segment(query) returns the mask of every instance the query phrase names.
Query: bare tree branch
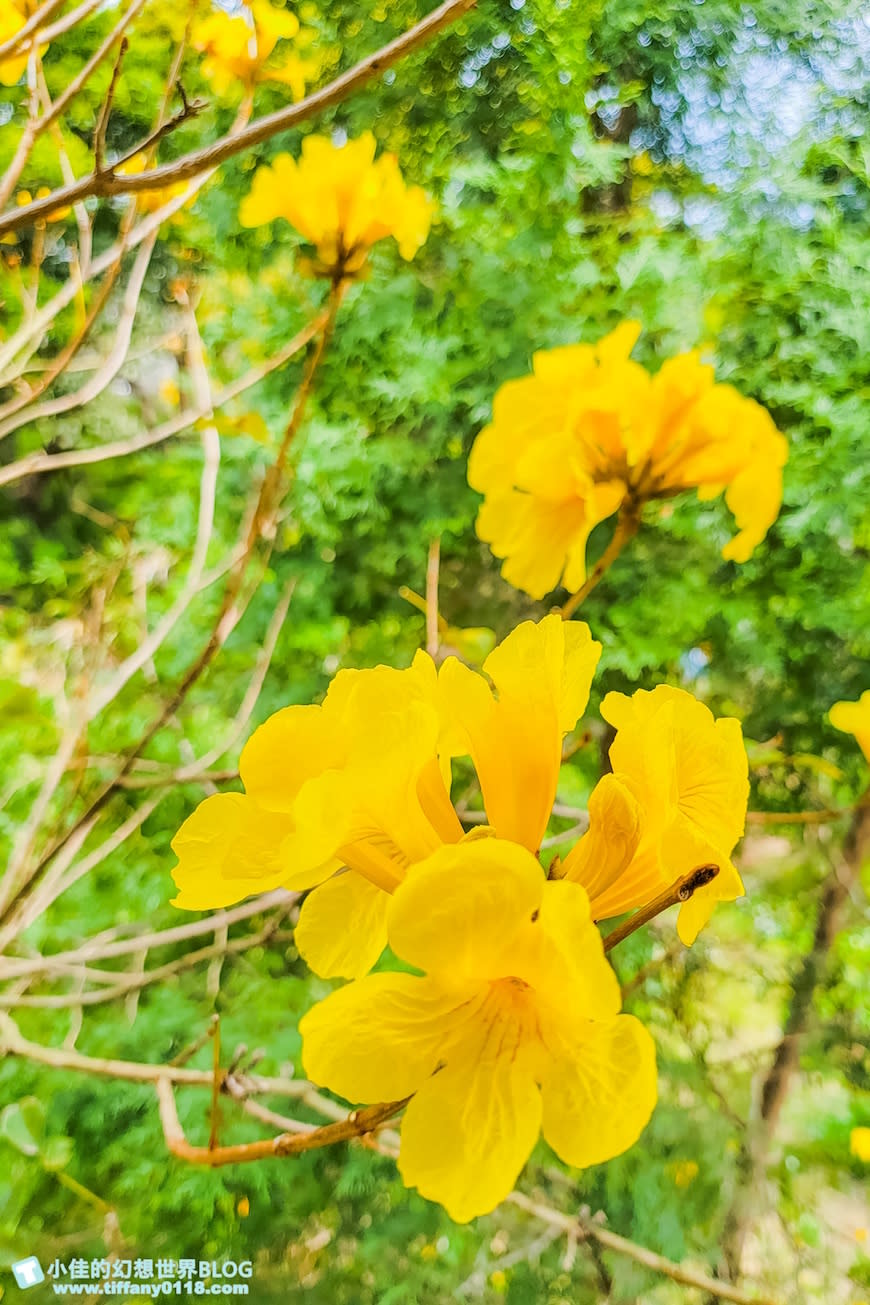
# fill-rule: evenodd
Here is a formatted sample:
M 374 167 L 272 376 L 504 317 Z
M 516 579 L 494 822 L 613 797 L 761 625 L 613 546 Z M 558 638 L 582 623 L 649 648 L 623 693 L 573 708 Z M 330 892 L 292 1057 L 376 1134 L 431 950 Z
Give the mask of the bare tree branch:
M 197 176 L 202 170 L 215 168 L 233 156 L 262 143 L 342 101 L 431 39 L 474 7 L 476 0 L 444 0 L 441 4 L 420 22 L 331 82 L 298 102 L 256 120 L 236 136 L 228 136 L 208 146 L 190 153 L 173 162 L 137 175 L 119 176 L 112 171 L 100 174 L 94 173 L 71 186 L 60 188 L 48 196 L 0 216 L 0 235 L 30 225 L 55 209 L 92 195 L 107 196 L 156 189 Z M 145 0 L 135 0 L 137 7 Z M 71 98 L 68 91 L 62 100 Z

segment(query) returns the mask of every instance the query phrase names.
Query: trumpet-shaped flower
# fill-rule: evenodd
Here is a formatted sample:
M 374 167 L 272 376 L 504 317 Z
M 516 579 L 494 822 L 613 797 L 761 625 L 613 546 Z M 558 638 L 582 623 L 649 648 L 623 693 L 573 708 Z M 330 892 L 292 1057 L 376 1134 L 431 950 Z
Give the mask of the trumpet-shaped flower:
M 606 695 L 600 712 L 617 730 L 609 753 L 614 772 L 601 779 L 589 802 L 590 828 L 562 862 L 561 873 L 587 888 L 594 918 L 603 919 L 646 904 L 683 875 L 702 864 L 714 863 L 720 873 L 680 907 L 678 933 L 685 944 L 692 943 L 709 919 L 717 900 L 732 900 L 743 894 L 743 884 L 729 857 L 743 833 L 748 796 L 748 765 L 739 722 L 732 718 L 715 719 L 709 709 L 684 690 L 661 686 L 650 692 L 638 691 L 630 698 L 617 692 Z
M 299 162 L 287 154 L 277 155 L 272 165 L 258 168 L 250 193 L 242 204 L 239 215 L 244 226 L 256 226 L 284 217 L 317 251 L 316 272 L 335 278 L 350 277 L 361 271 L 372 245 L 389 236 L 395 237 L 402 258 L 410 261 L 428 237 L 433 206 L 419 186 L 406 186 L 394 154 L 383 154 L 375 161 L 375 140 L 371 132 L 364 132 L 359 138 L 336 146 L 327 138 L 315 135 L 305 137 Z
M 302 57 L 296 49 L 286 50 L 272 63 L 267 63 L 279 41 L 300 37 L 300 23 L 290 10 L 274 6 L 267 0 L 246 0 L 239 11 L 231 14 L 220 8 L 214 8 L 211 13 L 194 24 L 192 38 L 193 47 L 205 54 L 201 72 L 220 95 L 238 83 L 250 90 L 259 81 L 279 81 L 290 86 L 294 99 L 303 98 L 306 83 L 316 75 L 316 64 L 309 58 Z
M 320 883 L 342 865 L 352 871 L 325 888 L 321 903 L 331 905 L 328 934 L 323 940 L 339 973 L 348 962 L 335 948 L 364 949 L 367 969 L 383 948 L 383 911 L 372 933 L 349 929 L 351 920 L 365 914 L 370 900 L 374 911 L 413 861 L 421 860 L 443 842 L 460 839 L 464 834 L 450 802 L 438 758 L 439 718 L 436 707 L 437 675 L 431 659 L 421 652 L 407 672 L 381 667 L 368 671 L 343 671 L 335 678 L 322 706 L 289 707 L 275 714 L 254 733 L 242 753 L 239 769 L 246 793 L 207 797 L 182 826 L 172 843 L 180 862 L 173 871 L 179 891 L 175 904 L 192 910 L 221 905 L 282 885 L 299 890 Z M 309 931 L 316 950 L 319 928 L 315 911 L 300 931 L 300 939 Z
M 548 616 L 538 624 L 522 623 L 484 661 L 484 676 L 449 658 L 438 673 L 429 655 L 418 653 L 410 670 L 342 671 L 336 676 L 321 707 L 290 707 L 276 714 L 255 732 L 242 753 L 240 771 L 246 792 L 208 797 L 187 820 L 172 843 L 180 862 L 173 872 L 179 891 L 175 904 L 192 910 L 218 906 L 281 885 L 301 890 L 319 884 L 303 903 L 296 934 L 297 946 L 317 973 L 353 978 L 368 971 L 385 947 L 388 898 L 411 867 L 441 846 L 467 838 L 449 798 L 451 757 L 471 754 L 480 780 L 490 829 L 536 852 L 549 820 L 560 767 L 562 738 L 583 713 L 600 650 L 584 624 Z
M 491 835 L 537 853 L 551 815 L 561 763 L 562 739 L 584 712 L 600 649 L 584 624 L 552 617 L 519 625 L 486 659 L 480 674 L 449 657 L 439 671 L 425 652 L 404 672 L 384 667 L 338 673 L 321 706 L 285 708 L 256 731 L 241 754 L 240 773 L 246 792 L 209 796 L 175 835 L 177 905 L 191 910 L 222 906 L 281 885 L 310 892 L 302 907 L 295 938 L 310 967 L 322 975 L 354 978 L 368 972 L 386 946 L 389 899 L 413 866 L 441 847 Z M 737 897 L 743 888 L 729 856 L 742 831 L 747 798 L 746 760 L 737 721 L 715 721 L 709 710 L 684 691 L 662 687 L 650 693 L 608 695 L 601 711 L 619 729 L 611 754 L 615 772 L 602 780 L 590 798 L 590 829 L 562 863 L 561 873 L 587 888 L 596 920 L 645 904 L 684 873 L 708 861 L 721 866 L 719 876 L 683 906 L 679 928 L 685 942 L 693 940 L 717 900 Z M 452 758 L 470 756 L 484 799 L 486 825 L 466 835 L 450 799 Z
M 440 669 L 439 682 L 450 749 L 456 755 L 471 755 L 481 787 L 488 824 L 499 838 L 513 840 L 536 854 L 550 819 L 561 765 L 562 737 L 573 728 L 584 711 L 602 648 L 584 623 L 566 623 L 554 614 L 537 623 L 523 622 L 485 660 L 482 668 L 489 681 L 454 658 L 448 658 Z
M 837 703 L 830 709 L 829 716 L 832 725 L 837 729 L 853 735 L 867 760 L 870 761 L 870 690 L 866 690 L 857 702 L 842 701 Z
M 404 1182 L 442 1205 L 460 1223 L 493 1209 L 510 1191 L 541 1132 L 563 1161 L 576 1166 L 595 1165 L 631 1147 L 646 1124 L 656 1101 L 655 1051 L 650 1035 L 633 1016 L 620 1015 L 619 985 L 604 955 L 583 888 L 568 882 L 546 882 L 540 866 L 525 848 L 493 837 L 439 850 L 413 870 L 389 899 L 388 934 L 394 952 L 424 975 L 381 973 L 350 983 L 307 1012 L 300 1024 L 305 1075 L 350 1101 L 365 1103 L 411 1098 L 402 1121 L 399 1166 Z
M 494 398 L 492 423 L 478 434 L 469 459 L 468 482 L 485 496 L 477 521 L 478 533 L 503 560 L 502 574 L 510 583 L 539 599 L 560 583 L 575 591 L 585 580 L 587 539 L 595 526 L 620 510 L 635 520 L 644 502 L 671 498 L 694 487 L 703 500 L 723 492 L 740 530 L 722 551 L 724 557 L 744 562 L 763 538 L 779 511 L 787 443 L 763 408 L 728 385 L 714 383 L 713 369 L 694 352 L 668 360 L 654 376 L 629 358 L 641 327 L 628 321 L 594 346 L 568 346 L 534 354 L 532 375 L 504 384 Z
M 15 36 L 38 8 L 38 4 L 33 0 L 0 0 L 0 44 L 4 44 Z M 14 52 L 0 62 L 0 84 L 10 87 L 17 84 L 25 70 L 30 53 L 30 46 L 26 44 L 18 51 Z M 39 49 L 43 51 L 48 47 L 42 44 Z

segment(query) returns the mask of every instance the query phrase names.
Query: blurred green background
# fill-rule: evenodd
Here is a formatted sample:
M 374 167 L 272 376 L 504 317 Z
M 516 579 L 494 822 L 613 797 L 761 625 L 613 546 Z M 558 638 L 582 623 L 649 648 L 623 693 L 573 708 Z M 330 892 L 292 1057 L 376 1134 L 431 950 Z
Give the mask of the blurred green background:
M 825 720 L 830 705 L 870 687 L 870 465 L 867 452 L 870 21 L 852 0 L 487 0 L 430 47 L 309 127 L 354 135 L 368 127 L 440 206 L 430 239 L 410 265 L 385 241 L 346 300 L 294 458 L 294 479 L 266 582 L 216 663 L 147 755 L 171 765 L 206 751 L 230 728 L 280 593 L 298 580 L 251 728 L 279 706 L 318 699 L 339 666 L 406 665 L 424 637 L 424 618 L 398 591 L 423 590 L 429 541 L 441 537 L 441 610 L 451 625 L 507 630 L 548 610 L 507 587 L 472 529 L 478 500 L 465 481 L 466 456 L 499 384 L 528 370 L 534 349 L 597 338 L 629 316 L 645 327 L 635 356 L 653 369 L 674 352 L 706 344 L 722 378 L 766 405 L 791 443 L 782 516 L 751 561 L 739 567 L 719 557 L 733 526 L 724 505 L 680 500 L 652 520 L 582 608 L 604 651 L 585 724 L 593 738 L 564 768 L 560 800 L 582 805 L 601 768 L 599 700 L 607 690 L 680 683 L 743 723 L 753 763 L 752 809 L 786 812 L 851 804 L 867 784 L 866 762 Z M 112 1206 L 132 1255 L 254 1259 L 253 1300 L 361 1305 L 474 1299 L 556 1303 L 701 1301 L 701 1295 L 616 1256 L 541 1240 L 542 1227 L 511 1206 L 462 1228 L 401 1185 L 392 1162 L 355 1146 L 209 1173 L 167 1159 L 151 1091 L 7 1059 L 0 1068 L 0 1102 L 40 1097 L 48 1135 L 71 1139 L 65 1171 Z M 605 1211 L 610 1228 L 673 1259 L 716 1266 L 757 1100 L 849 821 L 812 826 L 752 824 L 739 857 L 749 896 L 718 913 L 691 952 L 674 946 L 673 920 L 662 920 L 615 953 L 630 1008 L 654 1030 L 660 1057 L 660 1105 L 638 1146 L 617 1161 L 585 1172 L 567 1171 L 541 1143 L 521 1184 L 561 1208 Z M 0 494 L 0 842 L 4 859 L 59 741 L 62 686 L 105 674 L 141 640 L 143 586 L 151 626 L 180 590 L 195 531 L 201 448 L 192 432 L 134 457 L 22 480 Z M 756 1192 L 746 1272 L 783 1300 L 858 1305 L 870 1300 L 868 1168 L 849 1152 L 850 1129 L 870 1123 L 867 978 L 870 937 L 865 889 L 855 885 L 819 976 L 794 1080 Z M 179 349 L 178 277 L 191 284 L 216 385 L 266 358 L 303 325 L 322 290 L 295 270 L 296 236 L 286 224 L 243 231 L 236 216 L 255 164 L 299 143 L 300 132 L 228 163 L 188 212 L 164 227 L 147 280 L 130 358 L 113 387 L 85 410 L 27 426 L 0 447 L 0 460 L 132 435 L 163 420 L 191 386 Z M 168 1061 L 221 1014 L 224 1047 L 263 1048 L 263 1073 L 298 1063 L 297 1017 L 330 986 L 307 975 L 288 930 L 225 961 L 216 995 L 199 965 L 130 999 L 85 1008 L 78 1031 L 74 1009 L 19 1011 L 24 1034 L 55 1046 L 72 1034 L 84 1054 Z M 204 792 L 191 785 L 167 788 L 141 829 L 29 930 L 18 952 L 57 951 L 122 922 L 173 925 L 170 837 Z M 104 1254 L 99 1217 L 39 1161 L 0 1137 L 0 1243 L 4 1259 Z M 223 418 L 214 563 L 231 548 L 251 485 L 281 439 L 302 362 L 273 374 Z M 136 741 L 208 635 L 221 595 L 214 585 L 89 733 L 91 758 L 106 758 Z M 108 144 L 121 151 L 145 135 L 167 65 L 169 6 L 154 5 L 138 23 L 120 84 Z M 337 0 L 299 12 L 316 30 L 325 76 L 382 44 L 425 11 L 409 0 L 373 5 Z M 210 101 L 205 113 L 170 139 L 165 158 L 227 129 L 237 105 L 217 101 L 189 56 L 184 87 Z M 66 133 L 73 160 L 84 159 L 107 73 L 80 96 Z M 46 54 L 48 84 L 58 89 L 82 57 L 73 34 Z M 116 796 L 86 849 L 119 827 L 143 798 L 137 789 Z M 58 818 L 99 788 L 99 760 L 58 795 Z M 178 1094 L 190 1139 L 206 1138 L 207 1094 Z M 16 326 L 19 274 L 6 258 L 0 276 L 7 325 Z M 106 203 L 96 225 L 98 244 L 114 239 L 122 207 Z M 43 268 L 44 292 L 69 274 L 62 243 Z M 88 614 L 103 603 L 100 651 L 87 643 Z M 226 1106 L 226 1141 L 256 1135 Z M 279 106 L 282 88 L 259 90 L 257 112 Z M 107 319 L 91 345 L 105 350 L 113 327 Z M 56 352 L 71 324 L 63 318 L 48 348 Z M 590 541 L 593 558 L 609 538 L 606 525 Z

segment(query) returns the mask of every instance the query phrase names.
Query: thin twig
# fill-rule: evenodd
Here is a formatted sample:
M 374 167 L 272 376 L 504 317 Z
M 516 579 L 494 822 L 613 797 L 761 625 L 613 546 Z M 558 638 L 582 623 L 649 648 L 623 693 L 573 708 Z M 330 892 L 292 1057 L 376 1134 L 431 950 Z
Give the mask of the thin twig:
M 607 953 L 670 906 L 688 901 L 698 889 L 707 885 L 720 873 L 720 867 L 713 864 L 703 864 L 677 880 L 667 889 L 609 933 L 604 940 L 604 949 Z
M 854 811 L 854 806 L 837 809 L 826 809 L 795 812 L 771 811 L 747 811 L 746 816 L 747 823 L 759 825 L 781 824 L 804 825 L 810 825 L 830 823 L 849 815 Z
M 262 143 L 344 100 L 423 45 L 474 7 L 476 0 L 446 0 L 414 26 L 328 84 L 298 102 L 256 120 L 234 137 L 227 137 L 162 166 L 137 175 L 118 176 L 113 173 L 92 174 L 71 186 L 62 187 L 48 196 L 11 211 L 0 218 L 0 234 L 26 227 L 55 209 L 92 195 L 116 195 L 156 189 L 194 177 L 206 169 L 213 169 L 237 154 Z
M 130 455 L 163 442 L 192 427 L 209 413 L 209 408 L 195 408 L 175 417 L 153 430 L 123 441 L 108 443 L 90 449 L 74 450 L 59 454 L 38 453 L 32 454 L 0 470 L 0 486 L 10 483 L 27 476 L 46 473 L 73 466 L 88 465 Z M 270 360 L 251 369 L 241 378 L 219 391 L 212 400 L 211 408 L 216 410 L 258 383 L 300 351 L 322 328 L 326 319 L 325 313 L 320 313 L 310 322 Z
M 269 1139 L 229 1146 L 211 1148 L 195 1146 L 187 1141 L 178 1117 L 172 1083 L 168 1077 L 159 1076 L 155 1084 L 166 1145 L 171 1154 L 190 1163 L 213 1167 L 290 1156 L 360 1137 L 375 1130 L 397 1114 L 406 1105 L 406 1100 L 368 1106 L 352 1112 L 345 1120 L 325 1125 L 307 1132 L 286 1132 Z
M 440 535 L 430 540 L 426 574 L 426 649 L 430 656 L 437 659 L 440 643 L 439 620 L 439 601 Z
M 105 169 L 105 156 L 106 134 L 117 83 L 124 58 L 129 47 L 128 39 L 125 37 L 121 40 L 105 97 L 94 129 L 93 146 L 95 171 L 101 174 Z
M 650 1270 L 685 1286 L 708 1292 L 735 1305 L 779 1305 L 774 1300 L 744 1291 L 727 1283 L 717 1281 L 708 1275 L 676 1263 L 601 1226 L 591 1219 L 581 1219 L 576 1215 L 568 1215 L 515 1191 L 506 1199 L 538 1219 L 556 1226 L 568 1233 L 579 1231 L 581 1238 L 594 1238 L 602 1247 L 631 1259 Z
M 46 39 L 46 34 L 41 32 L 37 40 L 27 40 L 42 28 L 44 23 L 64 4 L 66 0 L 45 0 L 44 4 L 38 8 L 12 36 L 0 44 L 0 61 L 4 61 L 9 57 L 15 54 L 25 45 L 42 44 Z
M 582 587 L 567 600 L 560 609 L 563 619 L 568 620 L 582 603 L 597 586 L 607 571 L 620 555 L 624 547 L 637 532 L 640 522 L 636 511 L 625 510 L 620 513 L 614 533 L 605 551 L 588 575 Z
M 135 953 L 144 947 L 149 950 L 169 946 L 211 933 L 270 910 L 276 906 L 291 907 L 297 898 L 282 887 L 233 908 L 224 909 L 188 923 L 119 940 L 107 939 L 101 935 L 90 939 L 78 948 L 34 958 L 0 957 L 0 982 L 40 973 L 60 963 L 79 964 L 86 961 L 111 959 Z

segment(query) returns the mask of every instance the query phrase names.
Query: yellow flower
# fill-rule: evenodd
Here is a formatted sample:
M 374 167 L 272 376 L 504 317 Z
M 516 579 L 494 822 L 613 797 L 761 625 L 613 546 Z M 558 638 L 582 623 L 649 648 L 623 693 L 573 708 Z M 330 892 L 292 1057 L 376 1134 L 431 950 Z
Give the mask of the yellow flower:
M 260 80 L 280 81 L 290 86 L 294 99 L 303 98 L 306 83 L 316 75 L 317 67 L 313 60 L 303 58 L 295 51 L 283 52 L 280 61 L 270 65 L 266 63 L 279 41 L 292 39 L 300 33 L 299 20 L 289 9 L 276 8 L 266 0 L 246 0 L 240 11 L 232 14 L 217 8 L 193 25 L 192 46 L 205 54 L 202 66 L 203 75 L 220 95 L 239 83 L 250 90 Z
M 858 1127 L 851 1130 L 850 1137 L 850 1153 L 864 1163 L 870 1164 L 870 1127 Z
M 220 905 L 282 885 L 298 890 L 318 884 L 342 863 L 358 873 L 342 876 L 325 890 L 353 899 L 353 910 L 364 912 L 364 889 L 377 899 L 379 888 L 393 889 L 411 860 L 420 860 L 446 840 L 462 838 L 462 829 L 449 802 L 437 756 L 439 724 L 435 701 L 438 680 L 432 660 L 421 652 L 406 672 L 379 667 L 369 671 L 342 671 L 335 678 L 322 706 L 289 707 L 275 714 L 255 732 L 242 752 L 239 768 L 246 794 L 219 794 L 206 799 L 180 829 L 172 845 L 180 859 L 174 873 L 179 890 L 176 904 L 191 910 Z
M 607 918 L 646 904 L 676 880 L 702 863 L 719 865 L 719 875 L 699 890 L 679 909 L 678 932 L 683 942 L 690 945 L 711 916 L 716 900 L 733 900 L 744 892 L 740 877 L 729 856 L 743 833 L 748 796 L 748 763 L 739 722 L 732 718 L 715 719 L 709 709 L 684 690 L 661 685 L 651 692 L 638 691 L 630 698 L 617 692 L 606 695 L 600 712 L 618 731 L 609 753 L 614 772 L 601 780 L 589 799 L 590 828 L 564 859 L 560 872 L 587 888 L 596 920 Z
M 391 235 L 395 239 L 402 257 L 410 261 L 427 238 L 433 206 L 419 186 L 406 186 L 394 154 L 383 154 L 375 161 L 376 142 L 371 132 L 364 132 L 359 138 L 337 146 L 324 136 L 312 135 L 304 139 L 298 164 L 289 154 L 279 154 L 271 165 L 257 169 L 251 191 L 240 207 L 240 218 L 244 226 L 257 226 L 282 217 L 292 224 L 317 250 L 317 273 L 333 277 L 350 276 L 360 271 L 373 244 Z
M 239 769 L 246 792 L 209 796 L 187 820 L 173 841 L 178 906 L 188 909 L 216 908 L 282 885 L 295 890 L 313 889 L 302 904 L 295 940 L 308 965 L 320 975 L 354 978 L 369 972 L 386 945 L 389 898 L 411 869 L 442 846 L 493 836 L 537 853 L 551 815 L 561 763 L 562 739 L 583 714 L 601 649 L 585 625 L 553 616 L 520 625 L 487 657 L 479 674 L 450 657 L 438 672 L 430 656 L 419 652 L 409 670 L 340 671 L 321 706 L 296 706 L 279 711 L 254 733 L 242 753 Z M 618 774 L 603 778 L 590 799 L 590 830 L 562 863 L 562 873 L 586 886 L 598 919 L 644 904 L 679 875 L 715 859 L 721 875 L 682 908 L 680 936 L 691 942 L 718 898 L 737 897 L 743 888 L 728 856 L 742 829 L 746 803 L 746 762 L 737 721 L 714 721 L 707 708 L 683 691 L 661 688 L 651 694 L 609 695 L 602 710 L 620 729 L 611 755 Z M 487 824 L 466 835 L 450 799 L 451 759 L 469 755 L 480 783 Z
M 857 702 L 842 701 L 833 705 L 829 713 L 830 722 L 836 729 L 853 734 L 866 759 L 870 762 L 870 690 L 866 690 Z
M 443 845 L 480 835 L 465 835 L 449 797 L 451 757 L 471 754 L 477 768 L 490 826 L 499 837 L 513 839 L 536 852 L 549 820 L 560 768 L 562 738 L 583 712 L 600 650 L 584 624 L 549 616 L 537 624 L 523 622 L 484 662 L 485 677 L 448 658 L 438 673 L 431 658 L 420 651 L 407 671 L 385 668 L 338 672 L 321 707 L 290 707 L 274 715 L 252 735 L 241 756 L 240 771 L 246 792 L 208 797 L 185 823 L 171 844 L 180 860 L 173 873 L 179 889 L 175 904 L 188 909 L 215 907 L 282 885 L 299 890 L 320 884 L 303 902 L 295 942 L 311 968 L 322 975 L 352 977 L 368 972 L 385 947 L 388 898 L 410 868 Z M 330 877 L 340 864 L 347 872 Z
M 687 1188 L 692 1183 L 699 1173 L 699 1167 L 696 1161 L 688 1160 L 690 1161 L 682 1160 L 676 1162 L 671 1166 L 671 1170 L 675 1186 L 682 1188 Z
M 579 590 L 586 576 L 586 544 L 592 528 L 621 509 L 635 518 L 645 501 L 670 498 L 694 487 L 704 500 L 723 492 L 740 530 L 722 552 L 726 558 L 745 562 L 775 519 L 781 502 L 782 469 L 787 457 L 787 443 L 763 408 L 728 385 L 714 383 L 713 372 L 694 352 L 666 361 L 655 377 L 628 358 L 641 328 L 627 321 L 595 346 L 568 346 L 534 354 L 532 375 L 504 384 L 494 398 L 492 423 L 479 433 L 469 459 L 468 482 L 485 496 L 477 521 L 478 534 L 503 561 L 502 574 L 510 583 L 539 599 L 561 583 L 571 590 Z
M 138 210 L 144 213 L 153 213 L 187 190 L 189 183 L 185 181 L 180 181 L 155 190 L 136 192 L 135 196 Z M 149 170 L 154 164 L 148 164 L 143 154 L 138 154 L 117 169 L 117 174 L 123 176 L 139 175 Z M 195 200 L 195 194 L 191 199 L 191 205 Z
M 38 6 L 30 0 L 0 0 L 0 44 L 7 42 L 22 28 Z M 26 68 L 30 52 L 30 45 L 24 45 L 21 50 L 0 61 L 0 84 L 10 87 L 17 84 Z M 40 53 L 49 47 L 40 45 Z
M 635 1017 L 620 1015 L 619 983 L 606 961 L 584 890 L 568 882 L 546 882 L 540 866 L 526 849 L 491 837 L 438 851 L 411 872 L 390 899 L 387 933 L 395 954 L 424 974 L 381 973 L 352 982 L 313 1008 L 300 1021 L 305 1076 L 354 1103 L 410 1099 L 402 1121 L 399 1167 L 404 1182 L 442 1205 L 460 1223 L 493 1209 L 510 1192 L 540 1133 L 566 1163 L 580 1167 L 600 1163 L 631 1147 L 648 1121 L 656 1100 L 655 1052 L 651 1037 Z

